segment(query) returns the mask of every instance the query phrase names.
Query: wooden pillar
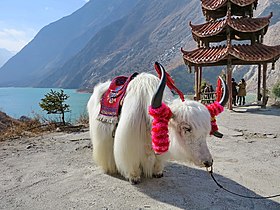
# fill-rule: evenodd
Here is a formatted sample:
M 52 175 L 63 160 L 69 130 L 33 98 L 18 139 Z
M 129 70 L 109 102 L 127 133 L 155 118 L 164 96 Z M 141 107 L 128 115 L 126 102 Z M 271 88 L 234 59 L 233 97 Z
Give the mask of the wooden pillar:
M 228 109 L 231 110 L 233 109 L 232 102 L 232 81 L 231 83 L 232 75 L 232 65 L 230 57 L 228 57 L 227 64 L 227 85 L 229 94 L 228 105 Z M 230 27 L 227 27 L 226 29 L 227 43 L 227 47 L 231 48 L 232 43 L 231 42 L 231 31 Z M 228 15 L 229 17 L 227 18 L 231 18 L 231 1 L 228 1 L 227 4 Z
M 201 89 L 202 75 L 202 68 L 200 65 L 199 70 L 199 78 L 198 82 L 199 80 L 198 85 L 198 89 L 199 87 L 198 91 L 199 89 L 198 94 L 199 92 L 198 96 L 198 100 L 202 99 L 201 98 Z
M 198 82 L 199 78 L 199 71 L 197 66 L 195 66 L 195 100 L 200 100 L 198 99 L 199 91 L 199 84 L 198 86 L 199 80 Z
M 262 97 L 263 95 L 262 100 L 262 108 L 266 108 L 266 84 L 267 68 L 267 63 L 263 64 L 263 79 L 262 77 L 263 81 L 263 88 Z
M 261 94 L 260 96 L 261 92 L 261 66 L 259 63 L 258 68 L 258 76 L 257 83 L 258 81 L 257 88 L 257 101 L 260 101 L 261 99 Z
M 233 109 L 232 104 L 232 81 L 231 83 L 232 75 L 232 68 L 231 61 L 229 58 L 227 65 L 227 85 L 229 93 L 228 105 L 228 109 L 231 110 Z

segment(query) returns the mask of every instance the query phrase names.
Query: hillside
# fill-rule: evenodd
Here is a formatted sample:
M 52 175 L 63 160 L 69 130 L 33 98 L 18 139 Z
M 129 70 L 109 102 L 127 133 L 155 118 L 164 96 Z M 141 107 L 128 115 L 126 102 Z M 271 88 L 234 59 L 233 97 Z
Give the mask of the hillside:
M 128 74 L 133 72 L 152 71 L 154 61 L 160 61 L 171 73 L 179 87 L 185 92 L 193 91 L 193 74 L 189 74 L 183 62 L 180 48 L 191 50 L 197 47 L 192 37 L 189 25 L 189 21 L 195 24 L 204 22 L 199 0 L 164 0 L 160 1 L 152 0 L 131 1 L 127 0 L 111 1 L 91 0 L 83 7 L 71 15 L 49 25 L 43 28 L 32 41 L 18 54 L 0 69 L 0 86 L 24 86 L 74 88 L 91 89 L 97 83 L 111 78 L 120 74 Z M 270 26 L 265 38 L 265 44 L 270 45 L 279 44 L 278 34 L 280 30 L 280 0 L 265 0 L 259 2 L 257 10 L 253 16 L 267 16 L 270 12 L 274 12 Z M 244 77 L 248 81 L 249 89 L 255 89 L 256 68 L 248 66 L 235 66 L 233 75 L 238 79 Z M 214 68 L 204 69 L 204 79 L 214 83 L 216 76 L 226 67 Z M 268 85 L 273 85 L 280 77 L 279 60 L 275 66 L 275 70 L 271 71 L 270 64 L 268 72 Z
M 57 86 L 72 88 L 81 87 L 85 88 L 90 87 L 101 80 L 106 80 L 114 75 L 137 71 L 148 71 L 152 69 L 152 63 L 157 60 L 166 65 L 170 66 L 175 55 L 179 55 L 181 46 L 191 41 L 190 32 L 188 25 L 188 20 L 194 19 L 195 20 L 201 19 L 201 13 L 198 1 L 178 0 L 171 1 L 167 0 L 162 1 L 148 0 L 141 0 L 127 16 L 105 27 L 96 34 L 88 43 L 84 49 L 51 75 L 44 81 L 40 84 L 47 87 L 51 82 Z
M 0 48 L 0 68 L 15 54 L 3 48 Z
M 17 120 L 12 118 L 5 113 L 1 111 L 0 112 L 0 132 L 1 132 L 10 126 L 18 122 Z
M 255 15 L 260 16 L 268 16 L 270 12 L 273 12 L 273 16 L 271 20 L 270 26 L 264 38 L 264 44 L 271 46 L 276 45 L 280 45 L 280 40 L 279 36 L 280 28 L 280 0 L 266 0 L 260 2 L 256 12 L 255 11 Z M 248 91 L 255 91 L 257 87 L 257 66 L 236 66 L 234 73 L 238 80 L 243 76 L 247 81 L 248 87 Z M 280 61 L 279 58 L 275 65 L 274 71 L 271 64 L 268 65 L 267 72 L 267 86 L 270 91 L 276 82 L 280 80 Z
M 33 40 L 3 66 L 0 70 L 0 86 L 36 86 L 37 81 L 45 79 L 47 73 L 60 66 L 83 48 L 92 37 L 95 34 L 103 27 L 111 23 L 125 15 L 137 2 L 133 3 L 129 0 L 101 0 L 91 0 L 81 8 L 72 14 L 46 26 L 40 30 Z

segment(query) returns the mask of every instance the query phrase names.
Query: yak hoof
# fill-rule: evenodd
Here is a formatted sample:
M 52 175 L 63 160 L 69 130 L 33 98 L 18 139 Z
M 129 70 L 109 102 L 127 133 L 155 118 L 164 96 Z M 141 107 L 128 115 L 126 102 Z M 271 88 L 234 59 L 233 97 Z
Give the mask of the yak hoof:
M 156 173 L 158 174 L 153 174 L 153 177 L 156 178 L 162 178 L 163 177 L 163 173 Z
M 132 185 L 136 185 L 140 183 L 141 182 L 140 178 L 132 178 L 134 179 L 130 179 L 129 181 Z

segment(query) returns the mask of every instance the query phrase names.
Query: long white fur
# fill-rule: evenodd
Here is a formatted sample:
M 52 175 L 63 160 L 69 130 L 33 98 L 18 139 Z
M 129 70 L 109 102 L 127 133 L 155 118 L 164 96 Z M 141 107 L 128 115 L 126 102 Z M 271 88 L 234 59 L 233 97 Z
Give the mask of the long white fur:
M 187 100 L 183 103 L 180 99 L 176 99 L 169 105 L 173 114 L 173 118 L 171 120 L 169 124 L 169 133 L 171 141 L 170 149 L 169 150 L 173 159 L 184 161 L 190 161 L 194 163 L 199 166 L 205 166 L 202 164 L 206 161 L 212 162 L 212 158 L 207 146 L 206 142 L 206 138 L 209 134 L 211 129 L 211 125 L 210 121 L 211 119 L 210 114 L 208 110 L 204 105 L 200 103 L 195 101 Z M 189 128 L 192 130 L 189 132 L 183 131 L 185 128 Z
M 104 92 L 108 89 L 110 82 L 103 83 L 96 86 L 92 95 L 88 103 L 88 107 L 90 128 L 90 134 L 93 146 L 93 156 L 96 163 L 107 173 L 114 173 L 118 172 L 131 181 L 139 181 L 142 172 L 146 177 L 162 174 L 164 163 L 169 154 L 159 155 L 155 155 L 152 149 L 151 142 L 151 125 L 152 119 L 148 114 L 148 108 L 159 83 L 159 79 L 152 74 L 142 73 L 131 81 L 127 88 L 127 92 L 123 102 L 122 110 L 117 128 L 115 134 L 115 138 L 111 137 L 114 129 L 114 125 L 96 120 L 100 109 L 100 100 Z M 174 115 L 169 124 L 171 146 L 169 151 L 174 158 L 185 161 L 191 161 L 200 166 L 202 165 L 203 161 L 210 161 L 212 158 L 206 144 L 206 137 L 210 131 L 210 115 L 205 106 L 197 102 L 191 101 L 182 102 L 178 99 L 172 101 L 172 93 L 166 88 L 164 95 L 164 102 L 169 105 Z M 184 132 L 185 126 L 192 126 L 192 132 L 188 133 Z

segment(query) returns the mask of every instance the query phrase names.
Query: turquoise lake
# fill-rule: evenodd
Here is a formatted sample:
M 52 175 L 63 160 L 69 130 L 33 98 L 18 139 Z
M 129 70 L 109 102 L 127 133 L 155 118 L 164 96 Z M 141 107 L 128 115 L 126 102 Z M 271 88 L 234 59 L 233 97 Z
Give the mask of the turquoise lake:
M 47 119 L 54 120 L 59 120 L 59 115 L 48 115 L 40 108 L 39 104 L 46 93 L 50 92 L 50 88 L 14 88 L 8 87 L 6 88 L 0 88 L 0 110 L 15 118 L 19 118 L 22 116 L 33 117 L 37 114 Z M 71 113 L 66 113 L 66 117 L 65 119 L 69 122 L 73 122 L 81 116 L 87 114 L 86 107 L 88 101 L 91 95 L 90 93 L 81 93 L 74 89 L 64 89 L 65 93 L 70 96 L 66 103 L 70 105 Z M 256 97 L 255 94 L 248 94 L 246 98 L 246 102 L 249 103 L 255 100 Z M 58 91 L 61 89 L 51 88 Z
M 48 119 L 58 119 L 60 115 L 48 115 L 40 108 L 39 104 L 44 97 L 46 93 L 50 92 L 51 88 L 16 88 L 9 87 L 5 88 L 0 88 L 0 110 L 15 118 L 18 118 L 22 116 L 34 117 L 36 113 Z M 66 113 L 66 120 L 73 122 L 77 119 L 82 115 L 86 114 L 86 105 L 89 98 L 92 95 L 88 93 L 81 93 L 74 89 L 63 89 L 66 94 L 70 96 L 65 103 L 70 105 L 71 112 Z M 52 88 L 54 90 L 60 91 L 60 89 Z

